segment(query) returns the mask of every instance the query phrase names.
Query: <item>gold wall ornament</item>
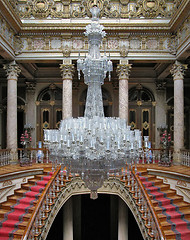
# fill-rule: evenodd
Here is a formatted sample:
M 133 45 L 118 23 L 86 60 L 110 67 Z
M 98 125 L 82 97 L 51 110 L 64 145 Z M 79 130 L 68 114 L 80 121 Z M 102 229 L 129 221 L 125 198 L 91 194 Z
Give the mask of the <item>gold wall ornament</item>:
M 125 46 L 124 46 L 120 48 L 120 56 L 125 58 L 126 57 L 128 56 L 129 48 Z
M 71 51 L 71 50 L 68 46 L 67 44 L 65 47 L 65 48 L 62 49 L 63 57 L 67 57 L 65 58 L 70 57 Z
M 165 0 L 139 0 L 137 1 L 137 5 L 136 7 L 137 11 L 134 15 L 137 17 L 144 16 L 142 17 L 149 18 L 155 18 L 159 16 L 166 17 L 168 16 L 168 14 L 166 10 L 166 5 Z

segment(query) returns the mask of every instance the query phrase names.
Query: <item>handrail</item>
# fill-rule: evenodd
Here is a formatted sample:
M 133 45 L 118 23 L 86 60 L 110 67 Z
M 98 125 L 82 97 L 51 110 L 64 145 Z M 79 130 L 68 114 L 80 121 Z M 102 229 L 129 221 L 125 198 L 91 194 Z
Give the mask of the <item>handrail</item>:
M 0 152 L 7 152 L 11 150 L 12 149 L 0 149 Z
M 160 235 L 160 239 L 164 240 L 165 238 L 165 236 L 163 232 L 162 227 L 159 221 L 156 213 L 155 212 L 153 205 L 148 196 L 148 194 L 147 194 L 144 186 L 140 180 L 138 175 L 135 174 L 134 168 L 133 167 L 132 172 L 134 177 L 140 187 L 145 199 L 146 199 L 146 201 L 151 212 L 153 217 L 158 231 Z
M 54 180 L 59 173 L 61 168 L 61 166 L 59 166 L 50 179 L 44 190 L 41 195 L 33 212 L 29 222 L 28 223 L 24 233 L 21 239 L 22 240 L 27 240 L 31 229 L 33 224 L 34 224 L 35 219 L 44 201 L 47 193 Z

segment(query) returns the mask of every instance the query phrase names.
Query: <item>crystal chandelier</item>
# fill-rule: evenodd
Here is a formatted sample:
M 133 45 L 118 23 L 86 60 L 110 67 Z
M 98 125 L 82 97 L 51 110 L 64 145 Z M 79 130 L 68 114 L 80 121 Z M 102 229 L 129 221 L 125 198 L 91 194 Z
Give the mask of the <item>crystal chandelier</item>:
M 91 199 L 97 199 L 97 190 L 102 186 L 104 181 L 109 178 L 110 175 L 116 175 L 121 173 L 122 169 L 126 169 L 126 161 L 129 166 L 132 162 L 133 164 L 138 157 L 139 153 L 142 148 L 142 144 L 141 131 L 137 130 L 132 131 L 129 126 L 126 125 L 126 120 L 124 119 L 108 117 L 104 117 L 102 94 L 101 87 L 107 74 L 110 80 L 110 74 L 113 69 L 112 62 L 108 60 L 106 54 L 101 57 L 100 50 L 100 45 L 106 34 L 103 30 L 103 26 L 99 24 L 99 9 L 96 5 L 91 9 L 92 17 L 91 24 L 87 25 L 85 34 L 88 38 L 89 46 L 88 55 L 83 59 L 79 56 L 77 63 L 78 76 L 80 80 L 80 72 L 84 73 L 84 81 L 88 86 L 87 97 L 84 117 L 63 119 L 58 130 L 44 130 L 44 143 L 50 151 L 50 157 L 52 161 L 62 165 L 62 169 L 65 168 L 68 174 L 72 174 L 73 177 L 78 176 L 84 181 L 86 186 L 91 192 Z

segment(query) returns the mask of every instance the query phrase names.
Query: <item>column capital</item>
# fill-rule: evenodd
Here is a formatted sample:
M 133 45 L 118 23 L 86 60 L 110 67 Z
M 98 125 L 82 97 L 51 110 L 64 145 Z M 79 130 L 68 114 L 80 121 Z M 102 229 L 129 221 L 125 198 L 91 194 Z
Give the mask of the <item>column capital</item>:
M 36 86 L 36 82 L 25 82 L 26 84 L 26 91 L 32 94 L 36 93 L 35 92 Z
M 185 64 L 183 64 L 178 61 L 176 61 L 173 65 L 170 71 L 173 77 L 174 82 L 175 80 L 179 80 L 179 79 L 183 80 L 185 72 L 186 68 L 187 70 L 187 65 Z
M 13 80 L 17 80 L 19 73 L 20 75 L 21 70 L 19 66 L 17 65 L 15 61 L 12 62 L 8 64 L 4 64 L 3 68 L 6 70 L 7 77 L 8 81 L 9 79 Z
M 129 65 L 128 60 L 123 60 L 119 62 L 121 63 L 117 65 L 117 70 L 116 70 L 120 81 L 121 80 L 128 80 L 130 75 L 130 71 L 131 71 L 130 69 L 132 68 L 132 64 L 130 64 Z
M 63 81 L 64 80 L 72 80 L 72 78 L 74 71 L 74 64 L 71 63 L 71 60 L 67 59 L 62 61 L 64 62 L 61 64 L 60 65 L 61 73 Z

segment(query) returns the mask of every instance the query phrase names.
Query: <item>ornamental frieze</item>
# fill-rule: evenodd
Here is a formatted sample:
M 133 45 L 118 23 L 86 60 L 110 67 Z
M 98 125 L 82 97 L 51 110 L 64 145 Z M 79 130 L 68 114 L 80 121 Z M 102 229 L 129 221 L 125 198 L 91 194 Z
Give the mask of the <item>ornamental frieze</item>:
M 158 17 L 167 18 L 172 16 L 180 3 L 179 1 L 173 0 L 137 0 L 139 1 L 131 0 L 113 0 L 115 1 L 107 0 L 64 0 L 66 1 L 58 0 L 15 0 L 9 0 L 13 8 L 17 12 L 21 19 L 42 19 L 47 18 L 49 19 L 76 18 L 90 17 L 90 9 L 95 3 L 100 9 L 100 18 L 104 17 L 109 18 L 137 18 L 141 17 L 146 18 L 156 18 Z
M 163 35 L 158 35 L 154 36 L 150 35 L 132 35 L 125 37 L 127 38 L 117 36 L 117 37 L 108 36 L 105 38 L 101 47 L 102 50 L 106 49 L 109 53 L 109 51 L 121 52 L 121 56 L 126 56 L 130 52 L 140 52 L 144 51 L 149 52 L 167 52 L 171 54 L 176 54 L 176 39 L 169 35 L 165 34 Z M 85 37 L 78 37 L 64 38 L 64 36 L 59 36 L 55 37 L 51 36 L 41 36 L 43 37 L 37 36 L 21 36 L 16 38 L 15 45 L 15 51 L 17 54 L 31 52 L 41 52 L 45 51 L 62 52 L 66 58 L 73 52 L 77 52 L 81 51 L 82 52 L 88 49 L 88 45 Z

